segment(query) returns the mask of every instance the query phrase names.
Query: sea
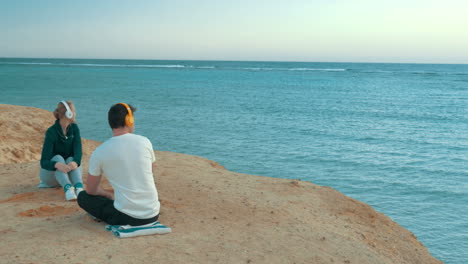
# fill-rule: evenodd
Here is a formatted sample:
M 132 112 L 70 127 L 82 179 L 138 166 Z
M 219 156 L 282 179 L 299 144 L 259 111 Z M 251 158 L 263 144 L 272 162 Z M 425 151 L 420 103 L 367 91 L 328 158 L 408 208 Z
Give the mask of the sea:
M 53 111 L 60 100 L 73 100 L 77 110 L 77 118 L 82 137 L 105 142 L 112 135 L 107 122 L 107 112 L 110 106 L 118 102 L 125 102 L 136 107 L 136 133 L 149 137 L 155 149 L 201 156 L 217 162 L 232 171 L 256 175 L 300 180 L 331 187 L 351 197 L 367 203 L 413 233 L 429 250 L 431 254 L 445 263 L 454 264 L 468 263 L 468 65 L 428 64 L 359 63 L 212 61 L 62 59 L 0 58 L 0 103 L 35 107 Z

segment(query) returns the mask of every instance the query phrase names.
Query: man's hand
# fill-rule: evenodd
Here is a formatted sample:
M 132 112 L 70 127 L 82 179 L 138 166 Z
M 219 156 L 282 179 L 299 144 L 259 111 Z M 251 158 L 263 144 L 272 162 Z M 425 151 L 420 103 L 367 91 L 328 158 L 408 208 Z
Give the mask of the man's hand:
M 114 200 L 114 196 L 113 192 L 110 192 L 105 190 L 100 187 L 100 184 L 101 176 L 96 176 L 89 174 L 88 173 L 87 180 L 87 187 L 86 189 L 87 193 L 91 195 L 102 196 L 106 197 L 112 200 Z
M 63 163 L 56 162 L 58 163 L 55 164 L 55 168 L 60 171 L 64 173 L 68 173 L 70 170 L 69 166 Z
M 78 168 L 78 164 L 76 162 L 72 161 L 73 162 L 68 163 L 68 166 L 70 170 L 76 170 L 74 169 Z
M 114 193 L 100 188 L 100 191 L 98 192 L 102 193 L 100 195 L 108 198 L 109 199 L 114 200 Z

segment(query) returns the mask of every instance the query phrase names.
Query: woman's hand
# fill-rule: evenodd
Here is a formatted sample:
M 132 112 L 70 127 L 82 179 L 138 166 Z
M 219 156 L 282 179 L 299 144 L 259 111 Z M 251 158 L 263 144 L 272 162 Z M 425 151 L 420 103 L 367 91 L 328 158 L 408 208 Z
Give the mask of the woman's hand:
M 68 166 L 70 170 L 76 170 L 74 169 L 78 168 L 78 164 L 76 162 L 72 161 L 73 162 L 68 163 Z
M 69 166 L 63 163 L 56 162 L 58 163 L 55 164 L 55 168 L 60 171 L 66 173 L 68 173 L 70 170 Z

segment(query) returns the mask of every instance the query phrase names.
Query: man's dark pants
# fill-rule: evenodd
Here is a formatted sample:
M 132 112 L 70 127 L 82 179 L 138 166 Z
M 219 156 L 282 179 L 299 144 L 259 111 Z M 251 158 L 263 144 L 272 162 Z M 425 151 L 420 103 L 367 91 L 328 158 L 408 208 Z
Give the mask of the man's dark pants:
M 152 223 L 158 220 L 159 215 L 156 215 L 155 217 L 147 219 L 139 219 L 132 217 L 117 210 L 113 205 L 114 201 L 106 197 L 100 196 L 89 195 L 86 191 L 81 191 L 78 196 L 77 201 L 80 207 L 91 215 L 111 225 L 126 225 L 137 226 Z

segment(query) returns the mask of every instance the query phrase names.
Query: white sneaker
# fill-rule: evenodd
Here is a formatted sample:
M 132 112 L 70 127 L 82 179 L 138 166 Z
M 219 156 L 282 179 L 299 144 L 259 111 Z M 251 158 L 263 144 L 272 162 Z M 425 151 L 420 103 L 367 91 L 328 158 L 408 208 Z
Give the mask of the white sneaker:
M 70 187 L 65 193 L 65 197 L 67 201 L 74 200 L 78 199 L 77 198 L 77 195 L 75 193 L 75 189 L 74 187 Z

